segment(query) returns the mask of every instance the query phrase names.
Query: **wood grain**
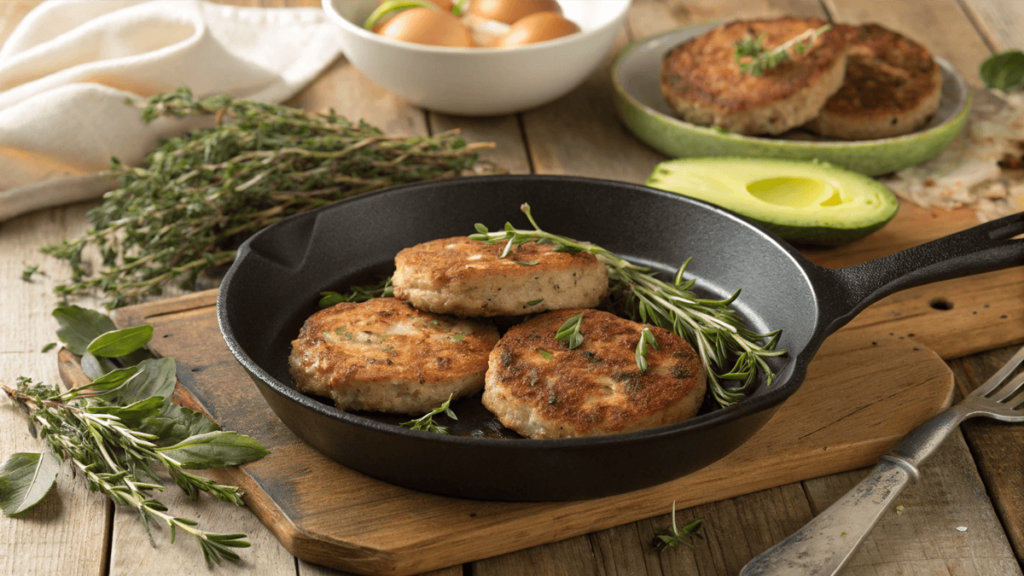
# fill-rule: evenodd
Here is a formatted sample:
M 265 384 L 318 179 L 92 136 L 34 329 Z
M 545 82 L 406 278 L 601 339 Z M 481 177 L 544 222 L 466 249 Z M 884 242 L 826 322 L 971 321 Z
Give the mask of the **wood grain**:
M 962 0 L 965 9 L 991 46 L 996 51 L 1003 51 L 1024 48 L 1024 3 L 1010 0 Z

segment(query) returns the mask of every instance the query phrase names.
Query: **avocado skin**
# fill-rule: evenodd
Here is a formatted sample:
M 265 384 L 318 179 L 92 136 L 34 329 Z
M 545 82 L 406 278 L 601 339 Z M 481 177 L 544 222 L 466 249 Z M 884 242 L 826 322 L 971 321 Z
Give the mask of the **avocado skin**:
M 766 228 L 794 245 L 826 247 L 836 247 L 861 239 L 887 224 L 897 213 L 898 199 L 887 187 L 868 176 L 841 168 L 825 162 L 775 159 L 732 157 L 707 157 L 703 158 L 684 158 L 662 162 L 656 166 L 646 181 L 646 185 L 718 205 Z M 727 202 L 715 202 L 717 198 L 683 189 L 669 181 L 672 172 L 710 165 L 718 171 L 739 172 L 745 173 L 750 181 L 783 176 L 792 176 L 794 170 L 804 177 L 829 178 L 842 179 L 847 186 L 853 187 L 862 186 L 880 195 L 882 205 L 871 221 L 860 220 L 856 225 L 842 226 L 823 224 L 818 218 L 808 218 L 806 224 L 781 223 L 771 218 L 770 209 L 760 210 L 766 214 L 758 214 L 756 210 L 744 204 L 738 207 Z

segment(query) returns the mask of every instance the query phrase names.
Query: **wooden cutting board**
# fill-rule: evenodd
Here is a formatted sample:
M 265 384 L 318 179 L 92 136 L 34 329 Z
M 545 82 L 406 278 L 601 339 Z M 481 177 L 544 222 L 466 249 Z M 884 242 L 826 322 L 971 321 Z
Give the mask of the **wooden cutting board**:
M 154 325 L 153 352 L 177 360 L 177 402 L 201 410 L 226 429 L 252 435 L 272 451 L 269 456 L 244 466 L 212 471 L 218 481 L 239 485 L 246 491 L 246 503 L 293 555 L 311 562 L 361 574 L 413 574 L 510 552 L 666 513 L 674 502 L 681 509 L 802 480 L 870 465 L 899 438 L 949 404 L 953 391 L 953 376 L 939 356 L 919 343 L 899 336 L 868 334 L 861 330 L 841 331 L 827 340 L 811 365 L 804 385 L 752 440 L 716 464 L 683 478 L 640 491 L 595 500 L 560 503 L 514 503 L 464 500 L 427 494 L 387 484 L 338 465 L 303 443 L 276 418 L 220 337 L 215 312 L 215 290 L 116 310 L 112 317 L 119 327 L 148 323 Z M 61 376 L 70 385 L 84 382 L 76 356 L 65 350 L 60 355 Z

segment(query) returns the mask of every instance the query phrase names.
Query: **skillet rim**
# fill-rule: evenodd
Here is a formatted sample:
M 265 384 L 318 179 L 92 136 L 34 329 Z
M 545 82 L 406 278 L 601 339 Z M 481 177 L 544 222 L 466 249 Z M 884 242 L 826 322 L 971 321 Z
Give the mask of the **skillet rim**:
M 806 376 L 807 366 L 816 353 L 825 336 L 821 318 L 820 286 L 813 279 L 813 270 L 819 267 L 801 254 L 792 246 L 764 227 L 728 210 L 707 202 L 638 184 L 580 176 L 527 174 L 460 177 L 446 180 L 407 183 L 389 187 L 338 202 L 304 213 L 290 216 L 264 228 L 243 242 L 233 263 L 224 277 L 217 295 L 217 318 L 222 337 L 234 357 L 248 372 L 276 394 L 343 425 L 349 425 L 374 432 L 395 435 L 410 440 L 471 447 L 554 450 L 646 443 L 653 439 L 701 431 L 776 407 L 790 397 L 802 384 Z M 810 289 L 817 316 L 811 334 L 805 345 L 791 360 L 792 372 L 785 380 L 773 382 L 771 388 L 756 396 L 749 396 L 731 407 L 717 409 L 681 422 L 634 432 L 577 438 L 547 439 L 541 442 L 510 442 L 506 439 L 482 438 L 421 432 L 344 411 L 314 399 L 277 380 L 252 359 L 237 342 L 227 316 L 231 283 L 237 271 L 252 251 L 250 245 L 259 238 L 272 235 L 276 229 L 296 221 L 309 219 L 315 222 L 323 213 L 370 201 L 381 195 L 404 194 L 409 190 L 423 187 L 434 188 L 454 183 L 471 185 L 497 181 L 509 182 L 544 182 L 553 183 L 572 182 L 576 184 L 621 187 L 639 193 L 664 197 L 671 201 L 694 205 L 700 210 L 714 212 L 738 225 L 750 228 L 791 259 L 804 275 L 802 280 Z

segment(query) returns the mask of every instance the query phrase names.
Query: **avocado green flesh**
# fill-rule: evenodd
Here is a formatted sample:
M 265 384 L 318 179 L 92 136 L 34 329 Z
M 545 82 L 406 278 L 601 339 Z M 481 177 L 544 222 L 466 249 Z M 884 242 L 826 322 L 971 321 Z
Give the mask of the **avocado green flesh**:
M 742 215 L 763 225 L 783 238 L 795 243 L 831 246 L 841 245 L 863 237 L 880 228 L 896 214 L 898 203 L 895 195 L 883 185 L 869 177 L 824 163 L 773 159 L 739 158 L 687 158 L 663 162 L 656 167 L 645 184 L 650 186 L 712 203 Z

